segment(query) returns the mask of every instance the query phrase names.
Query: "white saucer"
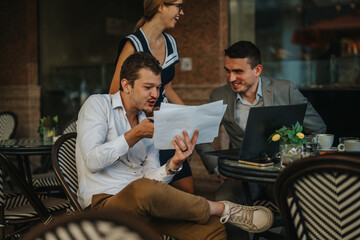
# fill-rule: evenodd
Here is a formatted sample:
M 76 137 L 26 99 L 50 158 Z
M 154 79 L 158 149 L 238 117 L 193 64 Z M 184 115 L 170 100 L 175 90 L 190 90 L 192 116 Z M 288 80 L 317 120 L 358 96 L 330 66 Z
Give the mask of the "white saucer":
M 337 147 L 332 147 L 328 149 L 318 149 L 318 151 L 337 151 Z

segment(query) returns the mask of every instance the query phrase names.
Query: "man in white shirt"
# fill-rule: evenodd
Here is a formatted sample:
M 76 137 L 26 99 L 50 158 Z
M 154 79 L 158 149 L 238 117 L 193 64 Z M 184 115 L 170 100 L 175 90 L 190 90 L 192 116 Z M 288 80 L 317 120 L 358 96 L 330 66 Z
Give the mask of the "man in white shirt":
M 217 202 L 209 201 L 204 198 L 183 192 L 168 185 L 173 176 L 180 170 L 183 162 L 192 154 L 198 135 L 197 130 L 191 139 L 184 130 L 184 142 L 178 135 L 173 142 L 175 149 L 175 154 L 165 165 L 160 167 L 158 156 L 158 151 L 153 149 L 152 137 L 154 129 L 153 119 L 145 116 L 144 112 L 151 112 L 158 97 L 161 84 L 161 68 L 158 61 L 148 53 L 138 52 L 127 58 L 122 66 L 120 80 L 120 91 L 112 95 L 107 94 L 90 96 L 82 107 L 78 115 L 76 155 L 78 178 L 79 183 L 78 196 L 80 204 L 83 208 L 99 209 L 104 208 L 111 209 L 115 212 L 124 212 L 144 217 L 160 234 L 170 235 L 178 239 L 226 239 L 226 233 L 222 223 L 229 222 L 247 231 L 260 232 L 267 230 L 272 224 L 273 218 L 271 211 L 262 207 L 247 207 L 229 202 Z

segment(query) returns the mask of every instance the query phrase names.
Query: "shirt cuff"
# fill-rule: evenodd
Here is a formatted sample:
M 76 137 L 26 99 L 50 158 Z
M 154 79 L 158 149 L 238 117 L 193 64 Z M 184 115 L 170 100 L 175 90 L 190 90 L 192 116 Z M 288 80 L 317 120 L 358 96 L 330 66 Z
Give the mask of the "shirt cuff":
M 218 166 L 216 166 L 213 171 L 214 171 L 214 173 L 218 178 L 220 174 L 219 172 L 218 167 Z
M 161 173 L 163 183 L 167 183 L 167 184 L 171 182 L 171 181 L 175 175 L 176 174 L 172 174 L 168 175 L 165 168 L 165 163 L 162 167 L 161 165 L 160 171 L 160 175 Z

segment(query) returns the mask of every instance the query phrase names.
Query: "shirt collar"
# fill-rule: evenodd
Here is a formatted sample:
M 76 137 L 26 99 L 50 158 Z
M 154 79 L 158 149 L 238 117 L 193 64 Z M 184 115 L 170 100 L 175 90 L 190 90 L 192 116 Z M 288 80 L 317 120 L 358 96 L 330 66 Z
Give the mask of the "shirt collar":
M 262 85 L 261 76 L 259 76 L 258 88 L 257 90 L 256 97 L 256 101 L 258 102 L 260 98 L 261 96 L 262 98 Z M 242 98 L 238 92 L 237 94 L 237 100 L 238 100 L 243 104 L 247 103 L 248 102 L 243 99 Z
M 121 108 L 125 115 L 126 115 L 126 110 L 123 105 L 123 103 L 121 97 L 121 91 L 118 91 L 118 92 L 114 94 L 110 94 L 111 98 L 112 107 L 113 109 L 117 108 Z M 139 119 L 140 121 L 147 117 L 143 111 L 139 111 Z
M 111 101 L 113 109 L 114 109 L 119 107 L 124 108 L 120 94 L 120 91 L 119 91 L 114 94 L 109 95 L 111 96 Z

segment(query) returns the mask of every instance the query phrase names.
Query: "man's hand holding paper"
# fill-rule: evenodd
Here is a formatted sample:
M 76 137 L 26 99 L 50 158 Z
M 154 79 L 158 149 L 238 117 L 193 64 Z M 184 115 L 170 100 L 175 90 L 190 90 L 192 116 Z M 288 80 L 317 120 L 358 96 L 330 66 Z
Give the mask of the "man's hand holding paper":
M 160 110 L 154 112 L 155 127 L 153 139 L 154 139 L 154 145 L 155 149 L 174 149 L 172 142 L 176 135 L 182 136 L 183 129 L 187 131 L 191 138 L 197 128 L 199 131 L 199 135 L 196 144 L 212 142 L 216 136 L 217 137 L 219 131 L 219 127 L 227 106 L 223 104 L 223 100 L 215 102 L 198 106 L 187 106 L 172 104 L 162 104 Z

